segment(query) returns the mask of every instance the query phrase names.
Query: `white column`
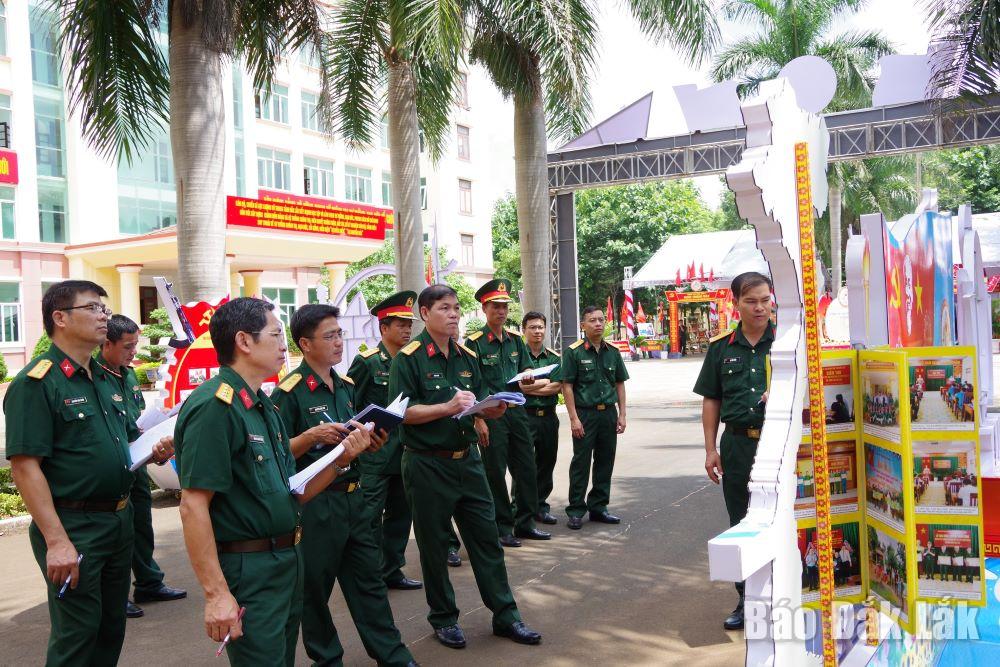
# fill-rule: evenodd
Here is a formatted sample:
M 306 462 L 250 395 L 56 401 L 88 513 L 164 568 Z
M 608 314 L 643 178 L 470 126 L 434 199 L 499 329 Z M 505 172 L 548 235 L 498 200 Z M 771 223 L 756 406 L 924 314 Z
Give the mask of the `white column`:
M 243 277 L 244 296 L 260 298 L 262 294 L 260 284 L 260 277 L 263 271 L 259 268 L 254 270 L 242 270 L 238 272 Z
M 229 276 L 229 291 L 230 299 L 234 299 L 240 296 L 240 288 L 241 282 L 239 273 L 233 270 L 232 266 L 235 256 L 231 254 L 227 254 L 225 259 L 226 271 Z
M 329 272 L 330 282 L 330 300 L 335 299 L 338 294 L 346 283 L 346 270 L 349 262 L 336 261 L 338 262 L 326 262 L 325 265 Z
M 142 264 L 115 265 L 119 275 L 119 306 L 116 311 L 140 324 L 140 301 L 139 276 L 142 268 Z

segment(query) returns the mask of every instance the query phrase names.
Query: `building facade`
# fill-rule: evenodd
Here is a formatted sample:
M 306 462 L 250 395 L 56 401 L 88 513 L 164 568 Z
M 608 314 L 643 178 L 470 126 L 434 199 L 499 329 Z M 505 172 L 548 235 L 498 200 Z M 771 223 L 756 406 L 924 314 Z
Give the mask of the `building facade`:
M 83 140 L 79 120 L 68 110 L 53 18 L 40 9 L 41 1 L 0 1 L 0 350 L 12 370 L 24 365 L 42 332 L 39 300 L 49 284 L 69 277 L 92 279 L 108 289 L 111 308 L 143 323 L 157 304 L 153 276 L 177 277 L 176 194 L 168 128 L 131 165 L 102 157 Z M 386 122 L 371 149 L 360 153 L 349 150 L 342 139 L 321 134 L 314 114 L 321 87 L 315 56 L 304 49 L 283 59 L 270 91 L 255 90 L 249 75 L 238 64 L 228 68 L 225 95 L 227 138 L 225 177 L 227 195 L 254 198 L 263 190 L 392 209 L 392 190 Z M 484 118 L 504 102 L 482 73 L 472 68 L 463 74 L 462 96 L 455 108 L 446 155 L 435 165 L 421 152 L 425 242 L 434 238 L 475 287 L 493 276 L 490 220 L 494 199 L 502 192 L 493 181 L 499 163 L 513 167 L 511 141 L 497 137 L 498 129 Z M 285 320 L 300 305 L 316 300 L 322 267 L 329 269 L 334 294 L 343 281 L 346 267 L 382 246 L 382 241 L 285 231 L 244 229 L 227 227 L 227 265 L 232 293 L 263 295 L 277 302 Z M 159 39 L 166 53 L 165 22 Z M 498 161 L 497 147 L 507 151 Z

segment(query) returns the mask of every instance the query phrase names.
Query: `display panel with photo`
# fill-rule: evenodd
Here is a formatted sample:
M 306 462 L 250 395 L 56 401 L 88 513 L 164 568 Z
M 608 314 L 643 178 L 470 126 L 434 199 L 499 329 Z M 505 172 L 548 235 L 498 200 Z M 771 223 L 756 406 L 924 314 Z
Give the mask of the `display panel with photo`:
M 918 593 L 920 597 L 949 597 L 966 600 L 982 600 L 982 562 L 979 526 L 966 525 L 917 523 L 917 551 Z
M 902 466 L 902 459 L 901 455 L 886 448 L 866 442 L 865 449 L 866 514 L 882 521 L 899 532 L 905 532 Z
M 900 609 L 900 617 L 908 623 L 907 594 L 907 557 L 905 545 L 888 532 L 870 523 L 867 527 L 868 553 L 868 569 L 870 589 L 874 594 Z
M 858 458 L 855 440 L 841 442 L 828 442 L 828 466 L 831 513 L 836 514 L 858 511 Z M 796 486 L 795 515 L 797 519 L 813 516 L 815 512 L 815 498 L 814 469 L 811 443 L 802 443 L 798 451 L 796 467 Z
M 976 444 L 971 441 L 913 441 L 913 460 L 915 509 L 917 514 L 946 514 L 977 515 L 979 511 L 978 473 L 976 465 Z
M 908 379 L 910 398 L 911 431 L 975 431 L 975 392 L 973 378 L 973 359 L 967 356 L 943 357 L 911 357 L 908 361 Z
M 861 370 L 863 418 L 864 431 L 894 442 L 900 442 L 900 401 L 899 366 L 895 361 L 864 359 L 860 362 Z
M 835 586 L 835 595 L 839 597 L 858 595 L 862 592 L 860 526 L 857 520 L 833 525 L 831 531 L 832 543 L 833 570 Z M 807 602 L 819 600 L 819 557 L 815 527 L 797 529 L 797 538 L 802 568 L 802 601 Z
M 849 358 L 831 358 L 822 360 L 824 404 L 822 407 L 827 433 L 839 433 L 850 432 L 855 429 L 855 422 L 853 374 L 853 360 Z M 811 406 L 806 405 L 803 410 L 802 418 L 803 424 L 803 434 L 807 436 L 811 434 L 810 419 Z

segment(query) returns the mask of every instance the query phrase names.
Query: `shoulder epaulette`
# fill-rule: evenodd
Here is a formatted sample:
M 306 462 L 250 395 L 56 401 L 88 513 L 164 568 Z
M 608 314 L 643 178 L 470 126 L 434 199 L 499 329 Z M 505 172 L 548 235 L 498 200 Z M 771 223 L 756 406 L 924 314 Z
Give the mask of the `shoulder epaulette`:
M 557 352 L 553 349 L 548 347 L 544 348 L 551 354 L 557 356 L 559 356 L 558 352 Z
M 475 341 L 479 339 L 483 334 L 483 333 L 482 329 L 473 333 L 467 337 L 467 341 Z
M 505 331 L 513 336 L 519 337 L 522 335 L 521 332 L 511 327 L 505 327 Z
M 232 403 L 234 392 L 233 388 L 228 384 L 223 382 L 219 386 L 214 396 L 228 405 Z
M 364 359 L 367 359 L 378 353 L 378 347 L 374 347 L 364 350 L 366 351 L 359 352 L 359 356 Z
M 401 353 L 408 356 L 410 355 L 421 347 L 420 341 L 414 340 L 400 350 Z
M 722 332 L 713 337 L 709 338 L 709 343 L 713 343 L 724 338 L 728 336 L 732 333 L 732 330 L 729 330 Z
M 580 339 L 569 346 L 569 349 L 575 349 L 584 343 L 584 339 Z
M 349 376 L 341 374 L 338 374 L 341 379 L 345 382 L 349 384 L 353 385 L 355 384 L 353 380 Z
M 52 361 L 48 359 L 42 359 L 27 373 L 27 377 L 38 380 L 43 379 L 53 365 Z
M 478 358 L 477 354 L 472 350 L 468 347 L 462 344 L 459 344 L 459 347 L 475 359 Z
M 291 392 L 292 390 L 302 378 L 301 373 L 293 373 L 289 375 L 279 384 L 279 388 L 286 392 Z

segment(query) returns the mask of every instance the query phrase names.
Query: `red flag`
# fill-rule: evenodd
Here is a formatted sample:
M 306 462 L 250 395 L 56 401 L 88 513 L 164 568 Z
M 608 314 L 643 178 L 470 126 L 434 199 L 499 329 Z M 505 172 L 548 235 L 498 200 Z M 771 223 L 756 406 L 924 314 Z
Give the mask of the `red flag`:
M 714 280 L 714 269 L 710 268 L 709 279 L 708 277 L 709 282 L 715 281 Z
M 675 285 L 679 286 L 682 282 L 680 269 L 678 267 L 676 275 L 675 284 Z
M 428 285 L 434 284 L 433 266 L 430 258 L 428 257 L 427 259 L 425 275 L 425 279 Z
M 703 267 L 703 263 L 702 263 L 700 264 L 699 265 L 699 276 L 702 281 L 706 280 L 705 279 L 705 276 Z
M 695 276 L 695 265 L 694 261 L 692 261 L 688 268 L 688 278 L 689 280 L 693 280 Z
M 607 302 L 606 315 L 606 322 L 611 323 L 614 321 L 613 316 L 613 305 L 612 298 L 609 294 Z
M 638 302 L 638 307 L 635 319 L 637 323 L 646 323 L 647 319 L 640 302 Z

